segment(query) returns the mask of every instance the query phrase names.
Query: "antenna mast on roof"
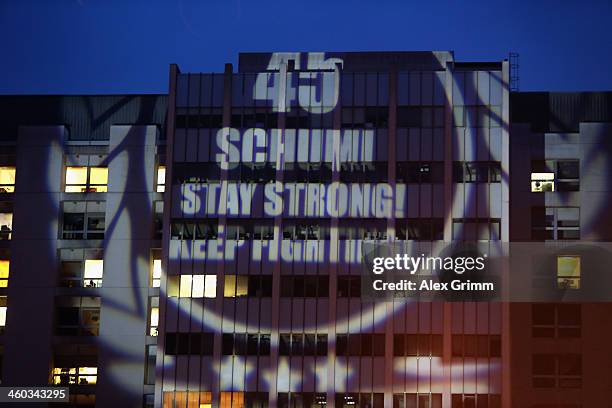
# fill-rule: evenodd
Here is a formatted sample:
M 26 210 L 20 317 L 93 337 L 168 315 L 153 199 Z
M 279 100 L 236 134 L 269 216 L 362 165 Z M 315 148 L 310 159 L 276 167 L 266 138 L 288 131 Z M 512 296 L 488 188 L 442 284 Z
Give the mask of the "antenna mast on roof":
M 519 91 L 520 78 L 519 77 L 519 54 L 515 52 L 511 52 L 509 55 L 510 67 L 510 91 L 513 92 Z

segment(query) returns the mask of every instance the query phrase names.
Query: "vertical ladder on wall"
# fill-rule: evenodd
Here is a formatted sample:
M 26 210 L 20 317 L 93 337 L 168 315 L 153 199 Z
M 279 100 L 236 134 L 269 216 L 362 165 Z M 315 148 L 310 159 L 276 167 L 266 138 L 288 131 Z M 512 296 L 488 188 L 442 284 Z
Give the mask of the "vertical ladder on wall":
M 513 92 L 519 91 L 519 54 L 515 52 L 511 52 L 509 55 L 510 69 L 510 91 Z

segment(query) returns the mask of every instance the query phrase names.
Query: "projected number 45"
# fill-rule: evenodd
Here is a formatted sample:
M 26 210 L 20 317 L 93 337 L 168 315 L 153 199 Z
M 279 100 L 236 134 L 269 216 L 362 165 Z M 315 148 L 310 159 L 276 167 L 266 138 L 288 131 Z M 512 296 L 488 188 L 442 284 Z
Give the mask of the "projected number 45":
M 281 112 L 289 112 L 292 106 L 298 106 L 310 113 L 330 113 L 336 106 L 338 101 L 340 76 L 339 67 L 343 65 L 343 60 L 339 58 L 325 58 L 325 53 L 319 52 L 312 52 L 308 53 L 273 53 L 267 68 L 268 71 L 281 71 L 281 72 L 262 72 L 257 75 L 253 94 L 255 100 L 261 100 L 270 101 L 274 111 Z M 294 67 L 297 72 L 282 72 L 281 66 L 289 61 L 294 61 Z

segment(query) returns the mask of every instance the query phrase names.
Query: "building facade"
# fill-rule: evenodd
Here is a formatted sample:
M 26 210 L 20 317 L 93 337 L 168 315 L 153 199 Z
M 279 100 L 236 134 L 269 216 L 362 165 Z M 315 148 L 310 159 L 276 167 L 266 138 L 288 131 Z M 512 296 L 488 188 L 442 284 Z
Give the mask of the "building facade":
M 510 237 L 513 242 L 546 241 L 550 246 L 558 243 L 587 242 L 605 243 L 612 241 L 612 214 L 608 205 L 612 188 L 608 180 L 612 147 L 612 93 L 524 93 L 512 94 L 511 139 L 511 159 L 513 168 L 511 182 L 511 220 Z M 610 406 L 612 382 L 604 370 L 612 364 L 612 356 L 607 345 L 612 334 L 612 326 L 608 321 L 611 310 L 610 302 L 559 302 L 511 303 L 511 360 L 513 406 L 552 407 L 564 407 L 568 408 Z M 590 269 L 582 268 L 582 273 L 572 278 L 572 286 L 581 287 L 588 283 Z
M 400 53 L 301 53 L 241 54 L 237 73 L 229 65 L 223 74 L 188 74 L 171 67 L 168 125 L 168 147 L 164 253 L 166 275 L 162 279 L 160 330 L 155 401 L 162 406 L 335 406 L 412 407 L 501 406 L 506 373 L 502 368 L 506 352 L 504 306 L 492 303 L 373 302 L 359 298 L 362 241 L 411 241 L 417 250 L 430 251 L 439 243 L 457 240 L 480 240 L 496 245 L 509 240 L 509 163 L 508 120 L 509 111 L 508 62 L 458 63 L 449 52 Z
M 612 387 L 598 366 L 612 358 L 606 350 L 608 304 L 465 302 L 422 302 L 399 298 L 387 303 L 361 297 L 363 243 L 400 241 L 417 253 L 433 253 L 452 242 L 477 242 L 496 251 L 513 241 L 609 240 L 608 170 L 611 94 L 537 94 L 510 92 L 510 62 L 456 62 L 452 52 L 394 52 L 322 53 L 241 53 L 237 70 L 228 63 L 222 73 L 182 73 L 176 65 L 170 66 L 169 95 L 83 96 L 3 96 L 0 126 L 0 344 L 2 348 L 2 385 L 59 385 L 71 387 L 71 406 L 182 407 L 370 407 L 374 408 L 473 407 L 606 407 Z
M 2 384 L 19 386 L 52 384 L 70 387 L 72 404 L 96 406 L 141 406 L 145 394 L 153 394 L 154 375 L 145 373 L 146 353 L 152 353 L 156 342 L 150 331 L 150 315 L 159 296 L 159 289 L 153 287 L 150 275 L 155 257 L 161 250 L 161 216 L 163 197 L 156 184 L 159 162 L 163 163 L 165 139 L 166 95 L 139 96 L 2 96 L 2 163 L 3 247 L 2 322 L 6 329 L 1 337 L 3 349 Z

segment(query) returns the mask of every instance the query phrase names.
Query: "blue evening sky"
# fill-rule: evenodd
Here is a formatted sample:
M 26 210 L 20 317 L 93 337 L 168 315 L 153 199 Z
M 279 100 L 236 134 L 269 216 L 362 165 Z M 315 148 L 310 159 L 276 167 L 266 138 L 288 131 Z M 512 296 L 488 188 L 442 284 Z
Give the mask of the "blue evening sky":
M 0 94 L 65 93 L 146 93 L 167 92 L 168 64 L 177 62 L 183 72 L 203 72 L 222 71 L 225 62 L 237 63 L 238 53 L 248 51 L 274 51 L 453 50 L 458 61 L 504 59 L 511 50 L 520 54 L 520 90 L 576 91 L 581 90 L 612 90 L 612 1 L 442 1 L 370 1 L 348 0 L 344 1 L 192 0 L 171 1 L 99 0 L 0 0 Z

